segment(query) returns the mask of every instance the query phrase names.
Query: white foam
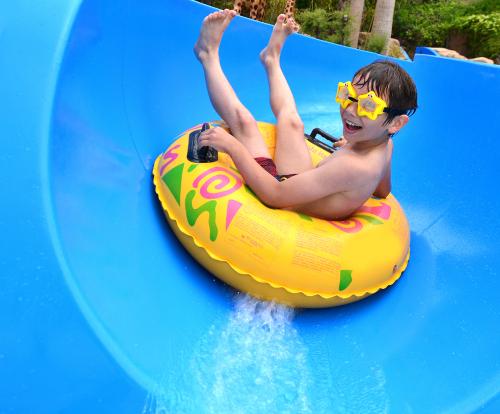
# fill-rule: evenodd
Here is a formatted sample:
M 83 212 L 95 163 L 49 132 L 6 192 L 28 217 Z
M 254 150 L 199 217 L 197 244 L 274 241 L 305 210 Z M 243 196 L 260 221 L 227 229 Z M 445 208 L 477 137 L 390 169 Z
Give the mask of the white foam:
M 181 371 L 173 367 L 167 372 L 146 402 L 143 414 L 339 414 L 386 413 L 390 411 L 389 399 L 386 393 L 386 378 L 382 367 L 367 356 L 365 351 L 354 335 L 348 311 L 330 315 L 328 319 L 322 321 L 322 329 L 316 330 L 306 344 L 293 325 L 294 313 L 293 309 L 270 302 L 262 302 L 245 295 L 238 295 L 232 312 L 223 320 L 212 326 L 190 355 L 179 352 L 179 365 L 186 368 Z M 314 366 L 314 373 L 309 370 Z
M 212 351 L 210 358 L 194 358 L 192 364 L 206 409 L 206 413 L 310 413 L 308 396 L 309 375 L 306 362 L 307 358 L 306 350 L 291 322 L 294 314 L 292 309 L 272 302 L 262 302 L 245 295 L 240 295 L 236 301 L 235 310 L 230 316 L 226 326 L 221 330 L 212 327 L 205 343 Z
M 212 326 L 207 335 L 199 345 L 189 364 L 187 375 L 175 385 L 165 379 L 148 399 L 142 414 L 191 414 L 284 413 L 305 414 L 312 413 L 308 397 L 310 385 L 310 376 L 307 370 L 307 352 L 291 322 L 294 314 L 293 309 L 271 302 L 263 302 L 245 295 L 238 295 L 235 302 L 235 309 L 221 326 Z

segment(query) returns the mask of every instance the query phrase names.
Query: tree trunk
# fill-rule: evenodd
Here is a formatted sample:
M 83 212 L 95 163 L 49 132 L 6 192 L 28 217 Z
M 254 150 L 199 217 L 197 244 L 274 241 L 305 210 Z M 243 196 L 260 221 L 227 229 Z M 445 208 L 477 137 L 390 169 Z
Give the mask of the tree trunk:
M 350 46 L 356 48 L 358 47 L 358 42 L 360 29 L 364 5 L 364 0 L 351 0 L 349 8 L 350 27 L 349 44 Z
M 371 33 L 375 35 L 379 35 L 383 37 L 387 40 L 391 37 L 394 11 L 395 4 L 395 0 L 377 0 Z

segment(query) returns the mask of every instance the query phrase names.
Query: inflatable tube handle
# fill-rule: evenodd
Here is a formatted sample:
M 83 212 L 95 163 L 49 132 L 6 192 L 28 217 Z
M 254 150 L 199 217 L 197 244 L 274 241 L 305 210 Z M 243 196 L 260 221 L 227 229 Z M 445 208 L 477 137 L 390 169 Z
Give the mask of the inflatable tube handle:
M 187 155 L 187 159 L 192 162 L 197 163 L 209 163 L 214 162 L 218 160 L 218 152 L 215 148 L 207 146 L 199 147 L 199 143 L 198 139 L 200 134 L 204 131 L 210 128 L 210 123 L 204 123 L 201 129 L 191 132 L 189 136 L 189 139 Z
M 318 134 L 320 135 L 329 141 L 333 143 L 334 143 L 340 140 L 339 139 L 326 132 L 319 128 L 314 128 L 310 134 L 311 138 L 315 139 L 316 135 Z
M 316 138 L 316 135 L 320 135 L 324 138 L 329 141 L 333 144 L 338 141 L 340 139 L 333 136 L 319 128 L 315 128 L 311 131 L 310 135 L 305 134 L 307 140 L 321 148 L 331 153 L 332 152 L 336 150 L 337 148 L 328 145 L 321 141 Z

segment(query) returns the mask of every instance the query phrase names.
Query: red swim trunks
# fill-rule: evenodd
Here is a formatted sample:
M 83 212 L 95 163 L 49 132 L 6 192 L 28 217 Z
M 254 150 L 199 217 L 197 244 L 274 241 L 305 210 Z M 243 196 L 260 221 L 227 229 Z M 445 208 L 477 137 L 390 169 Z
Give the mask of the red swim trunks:
M 271 158 L 263 157 L 257 157 L 256 159 L 255 157 L 256 162 L 266 171 L 274 177 L 279 181 L 283 181 L 296 175 L 298 174 L 292 174 L 280 175 L 277 173 L 277 169 L 275 164 L 273 160 Z

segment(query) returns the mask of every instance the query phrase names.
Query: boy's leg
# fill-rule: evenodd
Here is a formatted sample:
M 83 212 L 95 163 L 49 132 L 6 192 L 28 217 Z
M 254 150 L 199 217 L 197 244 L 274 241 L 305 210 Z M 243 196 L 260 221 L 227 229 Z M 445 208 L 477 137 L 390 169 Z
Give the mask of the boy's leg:
M 224 31 L 236 13 L 233 11 L 225 10 L 211 14 L 204 19 L 198 40 L 194 48 L 195 54 L 203 66 L 208 93 L 215 110 L 228 125 L 231 130 L 232 135 L 242 142 L 254 158 L 259 157 L 271 157 L 258 128 L 257 123 L 249 111 L 245 108 L 236 95 L 223 72 L 219 58 L 219 46 Z
M 278 18 L 268 45 L 261 53 L 261 60 L 266 69 L 269 85 L 271 106 L 277 120 L 277 136 L 275 160 L 279 174 L 283 175 L 303 172 L 313 168 L 311 157 L 304 138 L 304 127 L 296 107 L 294 98 L 280 65 L 280 52 L 287 37 L 298 30 L 298 25 L 290 18 L 285 24 L 285 15 L 281 14 Z

